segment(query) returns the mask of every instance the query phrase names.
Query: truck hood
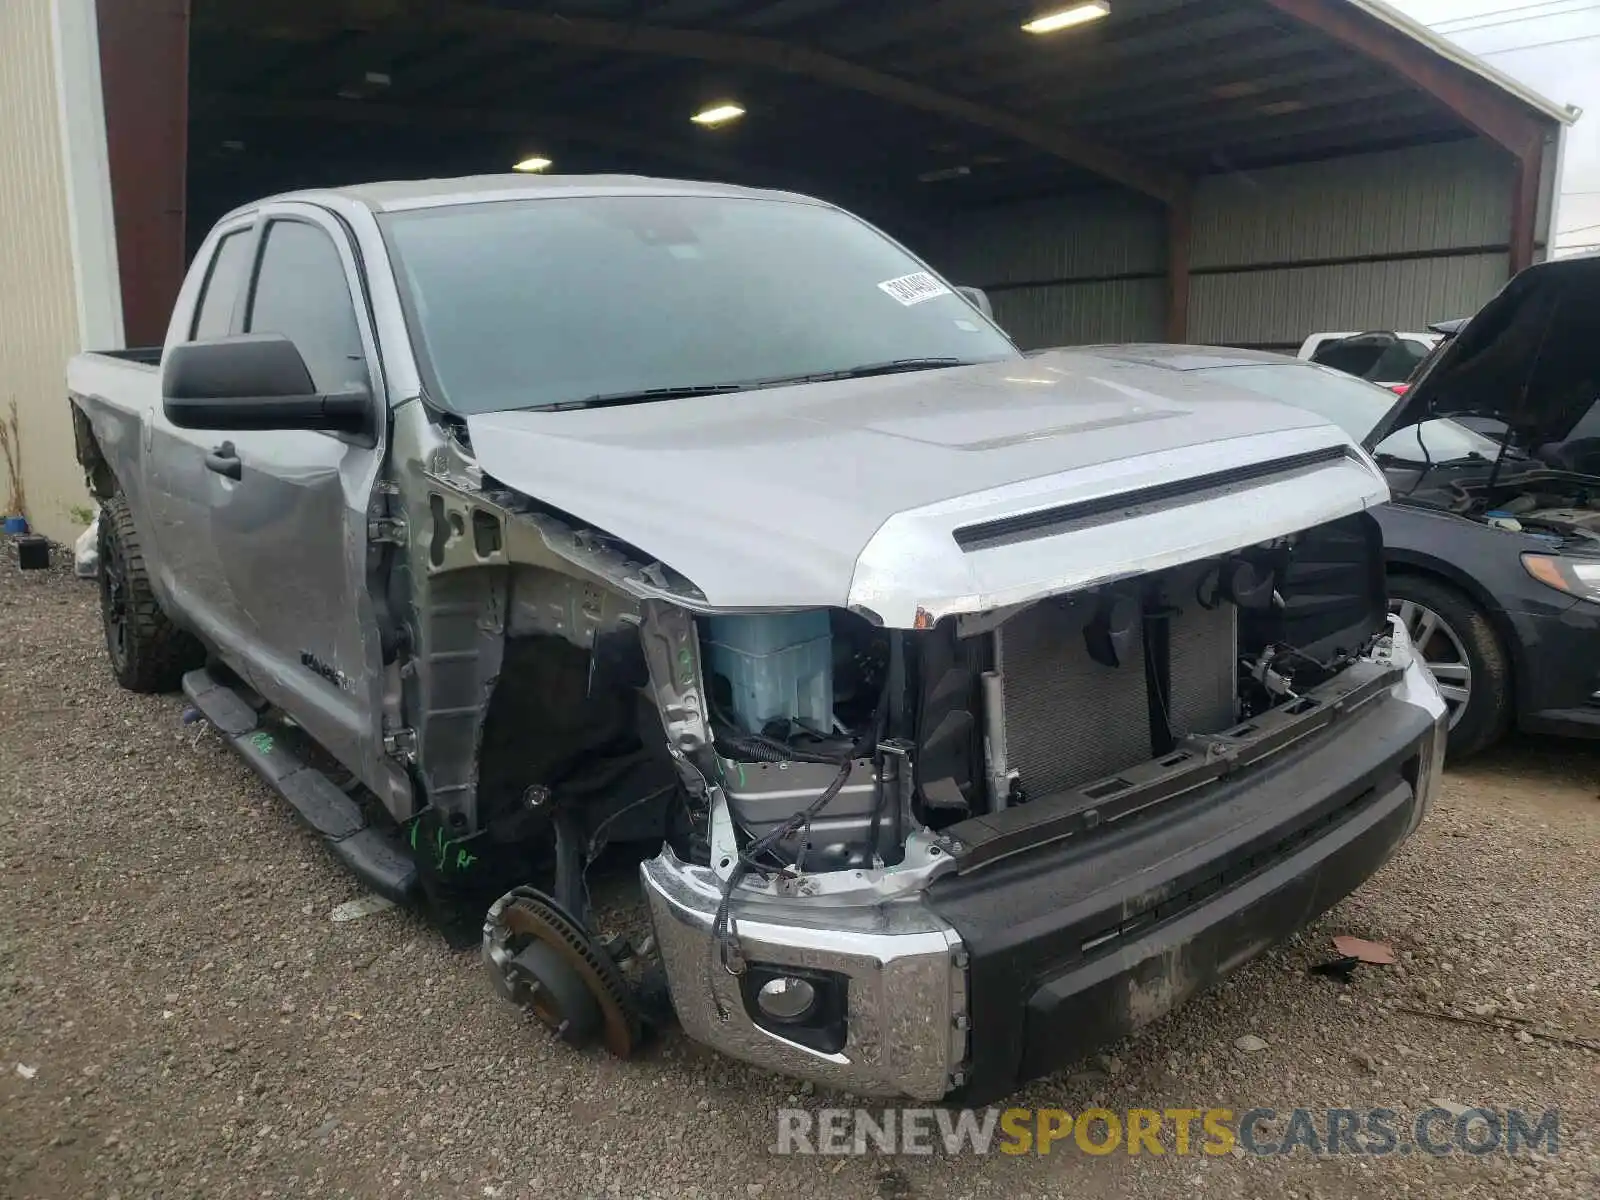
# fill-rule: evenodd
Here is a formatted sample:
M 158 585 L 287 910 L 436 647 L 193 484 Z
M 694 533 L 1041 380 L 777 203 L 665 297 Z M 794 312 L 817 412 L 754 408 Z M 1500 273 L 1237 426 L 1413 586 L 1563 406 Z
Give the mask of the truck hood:
M 1461 328 L 1369 437 L 1367 445 L 1377 445 L 1391 433 L 1435 416 L 1473 416 L 1504 421 L 1517 445 L 1526 448 L 1565 441 L 1600 397 L 1600 254 L 1544 262 L 1522 271 Z
M 1234 547 L 1292 531 L 1388 498 L 1381 476 L 1338 430 L 1310 413 L 1227 388 L 1199 375 L 1069 350 L 976 366 L 566 412 L 507 411 L 466 417 L 474 455 L 485 474 L 674 568 L 719 609 L 862 605 L 893 625 L 1002 604 L 1160 566 L 1155 560 L 1235 537 Z M 1230 490 L 1210 524 L 1160 519 L 1183 502 L 1143 504 L 1069 530 L 1047 530 L 998 545 L 962 543 L 958 531 L 1149 489 L 1310 454 L 1325 458 L 1312 485 L 1273 508 L 1257 507 Z

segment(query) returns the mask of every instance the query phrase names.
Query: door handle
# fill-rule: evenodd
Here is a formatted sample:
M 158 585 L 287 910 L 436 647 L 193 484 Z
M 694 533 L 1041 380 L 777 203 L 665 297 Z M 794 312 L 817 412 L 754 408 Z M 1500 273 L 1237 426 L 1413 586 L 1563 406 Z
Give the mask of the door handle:
M 207 469 L 213 472 L 236 481 L 242 478 L 242 465 L 232 441 L 226 441 L 205 455 L 204 462 Z

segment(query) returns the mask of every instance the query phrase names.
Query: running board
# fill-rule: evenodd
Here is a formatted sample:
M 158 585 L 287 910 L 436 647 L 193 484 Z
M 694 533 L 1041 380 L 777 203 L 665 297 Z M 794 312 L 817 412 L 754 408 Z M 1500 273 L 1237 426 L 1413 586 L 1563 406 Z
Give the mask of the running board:
M 237 692 L 202 668 L 185 674 L 181 685 L 188 700 L 231 745 L 269 786 L 287 801 L 306 824 L 324 839 L 332 853 L 372 890 L 394 901 L 404 902 L 417 887 L 418 875 L 412 855 L 398 837 L 368 824 L 358 805 L 318 770 L 304 762 L 262 725 L 257 711 Z

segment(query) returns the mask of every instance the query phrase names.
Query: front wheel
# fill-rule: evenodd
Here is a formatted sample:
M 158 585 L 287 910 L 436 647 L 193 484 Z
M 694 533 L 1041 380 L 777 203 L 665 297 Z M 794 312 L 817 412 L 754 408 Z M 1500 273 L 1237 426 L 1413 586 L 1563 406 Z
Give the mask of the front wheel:
M 1485 749 L 1503 735 L 1512 715 L 1509 658 L 1487 614 L 1463 593 L 1447 584 L 1426 577 L 1402 574 L 1389 576 L 1390 609 L 1403 621 L 1419 654 L 1438 685 L 1449 711 L 1448 757 L 1455 761 Z
M 121 687 L 140 693 L 177 691 L 185 672 L 203 665 L 204 651 L 198 640 L 173 624 L 161 608 L 151 587 L 132 515 L 124 497 L 119 492 L 104 504 L 99 526 L 99 587 L 106 646 L 113 672 Z

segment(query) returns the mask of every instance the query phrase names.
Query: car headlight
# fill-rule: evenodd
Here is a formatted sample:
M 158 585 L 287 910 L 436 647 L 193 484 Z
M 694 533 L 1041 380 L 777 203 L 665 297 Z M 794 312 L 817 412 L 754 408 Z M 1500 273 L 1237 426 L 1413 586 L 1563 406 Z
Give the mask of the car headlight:
M 1531 577 L 1548 586 L 1578 598 L 1600 602 L 1600 559 L 1580 559 L 1525 552 L 1521 557 L 1522 564 Z

